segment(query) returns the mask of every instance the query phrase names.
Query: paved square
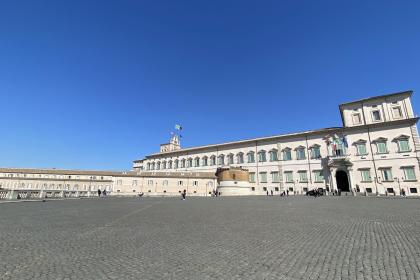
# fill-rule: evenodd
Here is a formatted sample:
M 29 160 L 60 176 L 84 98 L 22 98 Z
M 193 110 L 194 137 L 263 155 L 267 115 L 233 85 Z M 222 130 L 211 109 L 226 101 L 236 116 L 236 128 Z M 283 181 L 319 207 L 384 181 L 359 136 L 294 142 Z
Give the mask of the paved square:
M 420 199 L 345 197 L 327 197 L 315 199 L 307 197 L 268 197 L 222 198 L 190 198 L 185 201 L 173 198 L 116 198 L 14 203 L 0 204 L 0 260 L 0 279 L 420 279 Z

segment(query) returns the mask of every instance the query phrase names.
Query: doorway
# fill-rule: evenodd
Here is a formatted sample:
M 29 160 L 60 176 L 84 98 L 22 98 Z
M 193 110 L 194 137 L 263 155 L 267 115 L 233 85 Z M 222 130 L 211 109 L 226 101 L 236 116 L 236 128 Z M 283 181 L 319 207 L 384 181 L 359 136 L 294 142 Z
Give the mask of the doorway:
M 346 172 L 341 170 L 338 170 L 336 173 L 336 177 L 337 187 L 340 191 L 344 192 L 348 192 L 350 191 L 348 177 Z

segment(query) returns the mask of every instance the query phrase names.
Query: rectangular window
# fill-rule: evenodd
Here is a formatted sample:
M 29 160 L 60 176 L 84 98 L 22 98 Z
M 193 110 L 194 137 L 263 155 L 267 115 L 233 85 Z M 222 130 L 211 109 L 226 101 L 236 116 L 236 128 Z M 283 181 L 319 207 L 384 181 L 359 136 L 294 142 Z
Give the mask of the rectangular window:
M 292 158 L 291 154 L 291 150 L 289 149 L 285 150 L 283 152 L 283 160 L 286 161 L 291 160 Z
M 414 167 L 404 167 L 401 169 L 403 169 L 406 182 L 407 181 L 412 181 L 416 180 L 415 171 L 414 172 Z
M 299 175 L 299 181 L 303 183 L 309 182 L 308 181 L 307 171 L 298 171 Z
M 320 148 L 316 146 L 315 148 L 314 146 L 311 150 L 311 158 L 313 159 L 317 159 L 321 158 L 320 152 Z
M 198 187 L 198 181 L 193 181 L 193 186 Z
M 314 172 L 313 170 L 315 182 L 323 182 L 324 180 L 324 178 L 322 170 L 315 170 Z
M 392 109 L 393 115 L 395 119 L 399 119 L 402 118 L 402 112 L 400 107 L 393 107 Z
M 379 142 L 375 145 L 377 145 L 377 153 L 379 154 L 388 153 L 386 142 Z
M 367 155 L 366 146 L 366 144 L 362 143 L 361 144 L 357 144 L 356 147 L 357 147 L 357 151 L 358 155 Z
M 272 178 L 272 182 L 274 183 L 278 183 L 279 181 L 279 172 L 271 172 Z
M 380 111 L 379 110 L 376 110 L 372 111 L 372 118 L 374 122 L 380 121 L 381 119 Z
M 153 180 L 148 180 L 148 185 L 151 186 L 153 185 Z
M 239 153 L 237 156 L 237 163 L 240 164 L 244 163 L 244 158 L 242 153 Z
M 229 166 L 230 164 L 234 164 L 234 156 L 233 155 L 229 155 L 228 158 L 228 162 Z
M 402 140 L 398 140 L 399 153 L 400 152 L 409 152 L 410 150 L 409 143 L 407 139 L 400 139 Z
M 267 181 L 267 172 L 261 172 L 259 173 L 260 177 L 260 182 L 262 183 L 266 183 Z
M 300 148 L 296 150 L 296 156 L 298 160 L 301 160 L 306 159 L 305 150 L 304 148 Z
M 365 170 L 361 170 L 362 183 L 363 182 L 371 182 L 371 178 L 370 171 L 369 169 L 363 169 Z
M 264 151 L 262 151 L 258 153 L 259 161 L 260 162 L 266 162 L 266 152 Z
M 290 183 L 293 182 L 293 172 L 291 171 L 286 171 L 285 173 L 284 171 L 286 182 Z
M 250 172 L 249 175 L 249 182 L 251 183 L 255 183 L 255 173 L 254 172 Z
M 250 152 L 249 154 L 248 152 L 248 163 L 254 163 L 255 161 L 254 153 Z
M 270 161 L 278 161 L 278 159 L 277 150 L 272 150 L 274 151 L 270 151 Z
M 357 113 L 353 114 L 353 124 L 358 125 L 356 124 L 361 124 L 361 118 L 360 113 Z
M 393 181 L 392 173 L 391 168 L 386 168 L 382 169 L 382 175 L 383 181 L 388 182 Z
M 183 186 L 183 181 L 178 181 L 178 186 Z

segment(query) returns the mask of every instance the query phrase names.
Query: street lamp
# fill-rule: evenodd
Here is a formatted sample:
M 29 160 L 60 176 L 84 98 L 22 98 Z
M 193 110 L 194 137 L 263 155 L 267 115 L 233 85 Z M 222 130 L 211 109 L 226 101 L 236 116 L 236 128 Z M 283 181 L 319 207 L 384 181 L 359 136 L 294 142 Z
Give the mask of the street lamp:
M 398 177 L 394 177 L 394 181 L 395 179 L 398 183 L 399 189 L 399 195 L 401 195 L 401 190 L 400 179 Z

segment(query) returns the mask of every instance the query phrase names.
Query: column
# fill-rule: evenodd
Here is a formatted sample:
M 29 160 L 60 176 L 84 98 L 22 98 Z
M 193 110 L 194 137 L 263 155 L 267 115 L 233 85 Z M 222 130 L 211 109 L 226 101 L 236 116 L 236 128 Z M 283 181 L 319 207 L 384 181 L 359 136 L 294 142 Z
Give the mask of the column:
M 353 195 L 356 196 L 356 192 L 353 188 L 353 171 L 352 173 L 353 169 L 351 168 L 347 168 L 348 179 L 349 187 Z

